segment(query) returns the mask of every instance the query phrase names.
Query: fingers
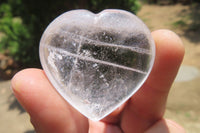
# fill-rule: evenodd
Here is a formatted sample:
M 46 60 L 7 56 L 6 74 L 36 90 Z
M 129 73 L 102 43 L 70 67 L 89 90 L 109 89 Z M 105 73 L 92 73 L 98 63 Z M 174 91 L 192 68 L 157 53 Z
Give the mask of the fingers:
M 52 133 L 57 133 L 68 132 L 73 133 L 88 132 L 88 122 L 86 118 L 84 117 L 69 105 L 54 89 L 47 79 L 43 71 L 38 69 L 26 69 L 16 74 L 12 80 L 12 86 L 14 93 L 18 100 L 30 115 L 31 117 L 31 121 L 33 124 L 37 132 L 47 133 L 51 132 Z
M 121 129 L 116 125 L 114 125 L 102 122 L 103 121 L 99 121 L 93 122 L 95 121 L 89 121 L 90 125 L 89 129 L 89 133 L 122 133 Z
M 161 120 L 156 123 L 146 131 L 144 132 L 147 133 L 185 133 L 185 131 L 181 126 L 174 122 L 170 120 L 167 120 L 163 119 Z
M 116 117 L 123 111 L 121 118 L 121 127 L 123 131 L 127 133 L 131 132 L 135 132 L 139 133 L 143 132 L 151 126 L 157 121 L 161 118 L 164 112 L 166 101 L 169 89 L 175 77 L 184 54 L 184 49 L 182 43 L 177 35 L 170 31 L 164 30 L 160 30 L 152 33 L 154 39 L 156 44 L 156 54 L 155 63 L 153 67 L 152 71 L 149 77 L 140 90 L 130 99 L 125 108 L 125 110 L 123 106 L 106 118 L 106 122 L 119 120 L 120 117 Z M 38 132 L 82 132 L 88 132 L 88 122 L 85 117 L 84 117 L 74 109 L 66 102 L 62 98 L 53 88 L 51 84 L 50 84 L 42 70 L 36 69 L 27 69 L 16 74 L 12 81 L 12 86 L 15 94 L 17 98 L 22 105 L 27 111 L 30 114 L 32 122 Z
M 135 132 L 139 133 L 144 132 L 144 130 L 151 126 L 151 125 L 162 117 L 164 112 L 167 96 L 172 83 L 177 73 L 179 67 L 182 61 L 184 53 L 184 48 L 180 39 L 176 34 L 168 30 L 159 30 L 152 33 L 156 46 L 156 53 L 155 62 L 152 70 L 147 80 L 141 88 L 136 94 L 132 96 L 123 113 L 121 124 L 123 131 L 127 133 L 131 132 Z

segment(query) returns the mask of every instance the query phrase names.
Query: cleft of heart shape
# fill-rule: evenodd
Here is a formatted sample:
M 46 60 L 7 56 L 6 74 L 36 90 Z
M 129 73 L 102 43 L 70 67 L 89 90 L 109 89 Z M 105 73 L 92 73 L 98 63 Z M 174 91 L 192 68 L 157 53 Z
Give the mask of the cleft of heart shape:
M 140 88 L 147 78 L 153 66 L 155 55 L 155 45 L 150 32 L 144 23 L 137 17 L 133 14 L 129 12 L 121 10 L 108 9 L 96 14 L 86 10 L 73 10 L 65 13 L 56 18 L 54 21 L 49 24 L 42 36 L 40 43 L 40 58 L 42 66 L 49 80 L 62 97 L 81 113 L 90 119 L 96 121 L 101 119 L 108 115 L 125 102 Z

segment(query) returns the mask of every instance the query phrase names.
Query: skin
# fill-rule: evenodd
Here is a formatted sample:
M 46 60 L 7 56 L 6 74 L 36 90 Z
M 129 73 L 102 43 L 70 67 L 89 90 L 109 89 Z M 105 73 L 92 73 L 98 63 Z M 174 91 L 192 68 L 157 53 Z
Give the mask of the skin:
M 26 69 L 19 72 L 12 78 L 12 85 L 13 91 L 17 99 L 30 115 L 31 121 L 37 133 L 123 133 L 185 133 L 184 129 L 181 126 L 174 122 L 163 118 L 167 99 L 170 88 L 173 82 L 183 58 L 184 54 L 184 47 L 179 37 L 174 32 L 167 30 L 157 30 L 152 33 L 156 46 L 156 56 L 153 68 L 148 78 L 139 91 L 134 95 L 125 103 L 104 119 L 96 122 L 89 120 L 69 105 L 56 91 L 48 80 L 43 70 L 37 69 Z

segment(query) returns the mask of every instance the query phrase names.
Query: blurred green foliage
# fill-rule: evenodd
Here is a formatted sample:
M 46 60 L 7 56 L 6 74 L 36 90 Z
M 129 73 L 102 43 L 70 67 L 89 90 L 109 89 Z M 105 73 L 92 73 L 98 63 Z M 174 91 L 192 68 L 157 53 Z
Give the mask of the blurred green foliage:
M 200 2 L 200 0 L 143 0 L 141 1 L 146 2 L 152 4 L 161 4 L 165 3 L 172 4 L 180 3 L 185 4 L 190 4 L 194 2 Z
M 0 39 L 0 52 L 3 52 L 13 57 L 17 62 L 21 64 L 25 67 L 34 67 L 40 64 L 38 55 L 39 41 L 43 31 L 47 26 L 55 17 L 68 10 L 83 8 L 81 9 L 87 9 L 96 13 L 104 9 L 109 8 L 113 8 L 124 9 L 136 13 L 140 9 L 140 5 L 139 0 L 114 0 L 116 1 L 108 0 L 61 0 L 57 1 L 53 0 L 1 0 L 0 7 L 0 33 L 4 35 Z
M 0 7 L 0 12 L 1 16 L 0 23 L 0 30 L 3 34 L 3 36 L 0 41 L 0 50 L 1 52 L 5 52 L 10 55 L 17 61 L 22 60 L 20 61 L 26 63 L 27 61 L 31 59 L 28 55 L 28 51 L 32 51 L 31 40 L 31 36 L 27 27 L 27 26 L 22 23 L 20 18 L 14 17 L 11 8 L 11 6 L 7 4 L 2 4 Z
M 172 23 L 175 28 L 187 26 L 186 22 L 183 20 L 179 20 L 177 21 Z

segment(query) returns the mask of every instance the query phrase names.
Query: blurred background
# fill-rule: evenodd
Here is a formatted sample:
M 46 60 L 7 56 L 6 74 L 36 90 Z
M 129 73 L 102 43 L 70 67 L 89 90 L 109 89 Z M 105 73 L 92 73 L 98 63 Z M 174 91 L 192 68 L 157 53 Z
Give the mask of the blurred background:
M 47 25 L 57 16 L 69 10 L 76 9 L 87 9 L 96 13 L 104 9 L 111 8 L 123 9 L 132 12 L 138 16 L 144 21 L 151 31 L 158 29 L 169 29 L 177 33 L 181 38 L 184 44 L 186 52 L 183 62 L 176 79 L 172 86 L 167 104 L 167 109 L 164 117 L 171 119 L 177 122 L 185 128 L 188 133 L 200 133 L 200 57 L 200 0 L 105 0 L 107 1 L 99 0 L 58 0 L 60 1 L 50 0 L 0 0 L 0 133 L 34 133 L 33 128 L 29 121 L 29 116 L 18 103 L 12 93 L 10 86 L 10 80 L 15 73 L 22 69 L 32 67 L 41 68 L 40 64 L 38 51 L 40 38 Z

